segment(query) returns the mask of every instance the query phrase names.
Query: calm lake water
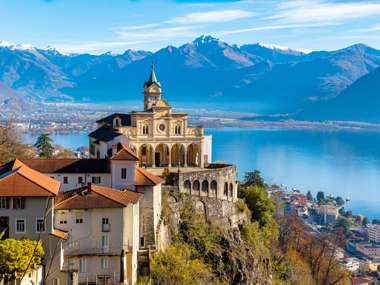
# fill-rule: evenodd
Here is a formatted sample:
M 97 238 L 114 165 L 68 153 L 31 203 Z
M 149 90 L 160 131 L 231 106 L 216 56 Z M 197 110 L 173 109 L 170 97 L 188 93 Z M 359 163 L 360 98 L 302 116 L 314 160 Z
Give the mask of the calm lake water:
M 260 170 L 268 183 L 286 184 L 290 188 L 294 187 L 303 191 L 311 190 L 314 194 L 319 191 L 351 198 L 351 202 L 346 206 L 357 214 L 361 213 L 371 218 L 380 218 L 380 133 L 372 132 L 337 131 L 325 131 L 270 129 L 266 130 L 230 128 L 224 129 L 209 129 L 205 131 L 213 136 L 213 160 L 232 162 L 238 166 L 239 178 L 243 177 L 245 172 L 256 169 Z M 88 144 L 87 134 L 54 135 L 52 137 L 55 142 L 69 148 L 75 148 Z M 32 136 L 26 136 L 30 143 L 36 139 Z

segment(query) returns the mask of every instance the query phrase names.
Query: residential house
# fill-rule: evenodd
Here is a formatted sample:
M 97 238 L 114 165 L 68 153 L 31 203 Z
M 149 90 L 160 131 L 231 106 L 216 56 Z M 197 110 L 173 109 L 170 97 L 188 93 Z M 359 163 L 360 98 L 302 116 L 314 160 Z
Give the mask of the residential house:
M 70 272 L 78 272 L 78 284 L 108 284 L 112 283 L 135 284 L 137 277 L 137 256 L 139 248 L 139 202 L 143 194 L 138 192 L 127 190 L 118 190 L 89 183 L 88 185 L 75 190 L 61 193 L 58 197 L 56 205 L 55 226 L 69 233 L 69 239 L 65 245 L 65 255 L 64 268 Z

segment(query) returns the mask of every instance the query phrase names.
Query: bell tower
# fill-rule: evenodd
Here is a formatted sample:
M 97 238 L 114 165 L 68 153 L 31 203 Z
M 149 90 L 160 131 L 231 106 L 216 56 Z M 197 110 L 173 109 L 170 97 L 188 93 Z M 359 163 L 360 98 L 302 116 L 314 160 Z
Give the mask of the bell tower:
M 144 84 L 144 111 L 148 111 L 153 110 L 151 109 L 157 105 L 157 104 L 161 99 L 162 92 L 160 83 L 158 81 L 155 74 L 154 68 L 154 64 L 152 62 L 151 69 L 151 70 L 149 78 Z

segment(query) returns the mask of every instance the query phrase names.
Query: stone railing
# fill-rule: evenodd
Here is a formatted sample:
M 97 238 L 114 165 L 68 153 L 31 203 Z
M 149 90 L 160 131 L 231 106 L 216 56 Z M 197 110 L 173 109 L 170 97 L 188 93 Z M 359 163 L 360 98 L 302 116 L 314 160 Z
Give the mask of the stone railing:
M 204 131 L 205 130 L 201 127 L 188 127 L 186 130 L 186 136 L 198 136 L 203 135 Z

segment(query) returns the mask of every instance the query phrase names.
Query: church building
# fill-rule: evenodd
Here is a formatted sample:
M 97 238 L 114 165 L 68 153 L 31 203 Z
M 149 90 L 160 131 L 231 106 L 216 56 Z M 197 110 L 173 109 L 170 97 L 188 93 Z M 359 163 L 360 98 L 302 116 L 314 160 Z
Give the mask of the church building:
M 207 165 L 211 162 L 211 136 L 205 135 L 202 127 L 190 127 L 188 124 L 188 114 L 181 112 L 174 112 L 171 105 L 163 98 L 162 87 L 155 74 L 153 64 L 149 78 L 144 84 L 144 111 L 135 111 L 128 114 L 124 114 L 116 113 L 101 119 L 97 121 L 98 129 L 90 134 L 90 152 L 91 158 L 104 158 L 109 157 L 112 152 L 112 146 L 118 143 L 128 144 L 138 155 L 142 165 L 148 167 L 203 167 Z

